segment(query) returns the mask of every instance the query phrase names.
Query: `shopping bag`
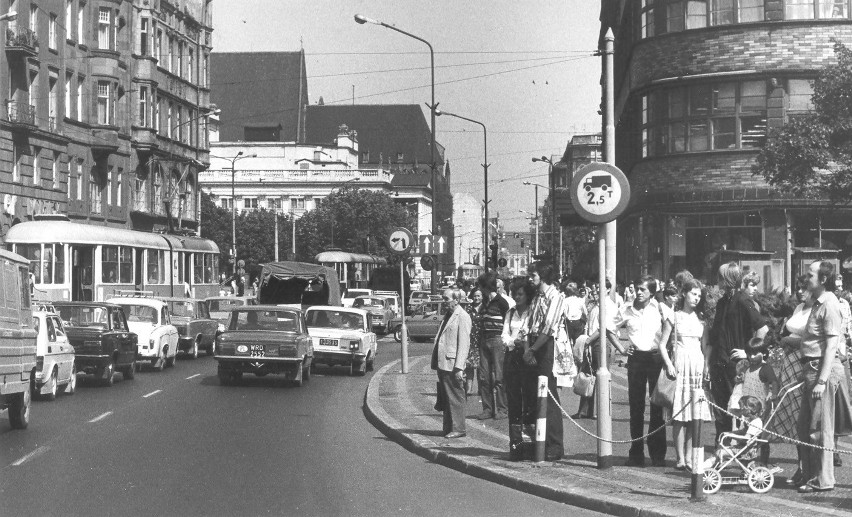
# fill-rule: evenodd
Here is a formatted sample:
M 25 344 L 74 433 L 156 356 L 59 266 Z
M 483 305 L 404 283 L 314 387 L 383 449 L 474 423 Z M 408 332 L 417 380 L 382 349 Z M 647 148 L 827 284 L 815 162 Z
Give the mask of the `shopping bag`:
M 674 404 L 674 397 L 676 389 L 676 380 L 668 377 L 668 376 L 664 367 L 660 372 L 655 388 L 650 397 L 650 402 L 655 405 L 667 408 L 672 409 Z

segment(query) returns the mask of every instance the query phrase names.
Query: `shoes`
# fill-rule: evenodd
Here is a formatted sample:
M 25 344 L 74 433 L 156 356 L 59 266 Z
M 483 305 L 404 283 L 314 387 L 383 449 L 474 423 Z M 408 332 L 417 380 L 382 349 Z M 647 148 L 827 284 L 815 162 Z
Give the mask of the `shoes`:
M 683 471 L 692 470 L 684 463 L 677 463 L 675 467 L 677 471 L 678 470 Z
M 557 461 L 563 458 L 563 453 L 552 453 L 554 452 L 545 451 L 545 461 Z
M 794 475 L 787 479 L 786 484 L 790 486 L 797 486 L 797 487 L 802 485 L 804 481 L 803 476 L 801 470 L 797 470 Z
M 461 438 L 466 436 L 466 433 L 462 432 L 453 431 L 445 435 L 444 438 L 448 439 L 452 439 Z
M 503 420 L 508 418 L 508 414 L 507 413 L 498 411 L 494 417 L 495 420 Z
M 798 487 L 798 493 L 811 493 L 822 492 L 833 491 L 834 487 L 823 488 L 812 486 L 814 485 L 806 484 Z
M 483 412 L 472 417 L 473 418 L 479 420 L 485 420 L 490 419 L 493 417 L 491 413 L 486 411 L 483 411 Z
M 589 419 L 594 420 L 597 418 L 593 415 L 591 415 L 585 414 L 585 415 L 578 411 L 578 412 L 570 416 L 574 420 L 585 419 Z
M 666 462 L 664 458 L 656 458 L 652 459 L 652 466 L 655 467 L 664 467 L 666 466 Z
M 630 458 L 625 462 L 625 466 L 632 467 L 645 467 L 645 462 L 644 458 Z

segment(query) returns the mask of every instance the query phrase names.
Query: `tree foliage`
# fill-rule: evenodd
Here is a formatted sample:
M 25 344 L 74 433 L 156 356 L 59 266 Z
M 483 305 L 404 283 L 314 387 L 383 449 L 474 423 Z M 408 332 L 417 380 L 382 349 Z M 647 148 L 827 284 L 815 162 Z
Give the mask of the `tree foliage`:
M 785 125 L 770 131 L 766 144 L 758 156 L 753 172 L 764 177 L 768 183 L 784 193 L 799 198 L 829 199 L 834 202 L 843 203 L 852 201 L 852 50 L 835 40 L 834 51 L 837 63 L 824 68 L 814 83 L 813 110 L 802 116 L 794 117 Z

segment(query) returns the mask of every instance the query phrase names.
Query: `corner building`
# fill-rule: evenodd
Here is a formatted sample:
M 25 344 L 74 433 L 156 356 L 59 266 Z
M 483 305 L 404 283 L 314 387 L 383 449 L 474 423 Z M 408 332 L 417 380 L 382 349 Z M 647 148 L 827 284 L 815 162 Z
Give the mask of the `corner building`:
M 852 3 L 848 0 L 653 0 L 619 1 L 603 1 L 601 38 L 610 26 L 615 37 L 616 162 L 631 182 L 632 197 L 628 212 L 619 219 L 618 277 L 628 279 L 644 273 L 666 279 L 685 267 L 702 279 L 714 281 L 720 261 L 737 260 L 757 270 L 764 290 L 790 285 L 805 258 L 821 255 L 847 259 L 852 251 L 852 209 L 831 205 L 826 201 L 794 199 L 781 195 L 750 170 L 769 130 L 810 109 L 814 80 L 820 69 L 834 61 L 833 39 L 852 44 Z

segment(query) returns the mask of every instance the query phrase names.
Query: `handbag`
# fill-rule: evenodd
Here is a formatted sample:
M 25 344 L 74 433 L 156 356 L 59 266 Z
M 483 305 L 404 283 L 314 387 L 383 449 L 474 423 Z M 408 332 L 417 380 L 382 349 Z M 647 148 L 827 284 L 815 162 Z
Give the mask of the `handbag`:
M 591 371 L 591 365 L 589 361 L 588 354 L 584 352 L 583 357 L 583 364 L 576 376 L 574 380 L 573 391 L 576 395 L 583 397 L 593 397 L 595 389 L 596 377 L 593 373 L 586 373 L 586 371 Z
M 676 379 L 669 378 L 665 368 L 663 366 L 658 377 L 656 385 L 650 397 L 651 404 L 670 409 L 673 409 L 674 403 L 674 399 L 677 383 Z M 673 340 L 670 340 L 669 344 L 677 340 L 677 334 L 676 315 L 673 319 L 673 328 L 672 332 Z M 671 354 L 667 347 L 666 353 Z M 662 317 L 662 308 L 660 308 L 661 315 Z

